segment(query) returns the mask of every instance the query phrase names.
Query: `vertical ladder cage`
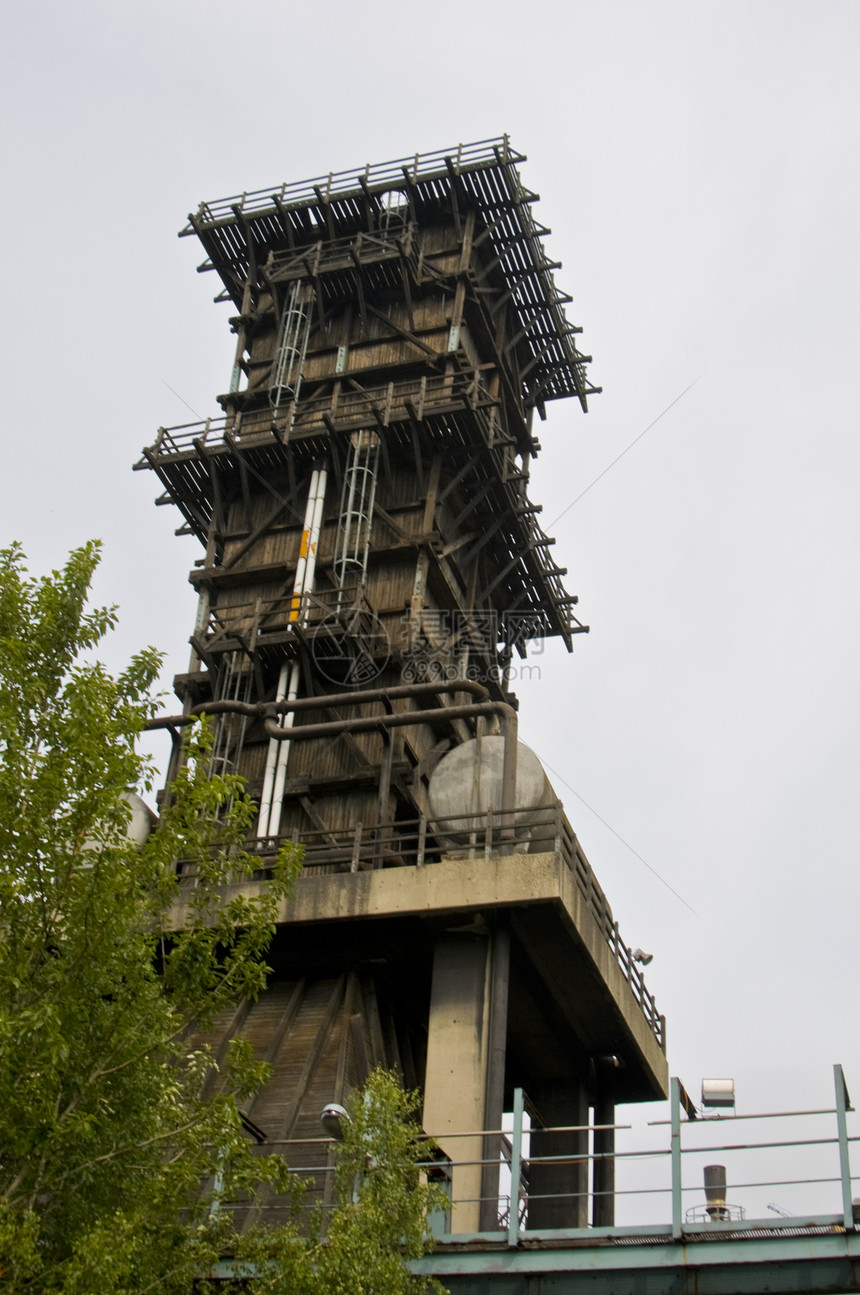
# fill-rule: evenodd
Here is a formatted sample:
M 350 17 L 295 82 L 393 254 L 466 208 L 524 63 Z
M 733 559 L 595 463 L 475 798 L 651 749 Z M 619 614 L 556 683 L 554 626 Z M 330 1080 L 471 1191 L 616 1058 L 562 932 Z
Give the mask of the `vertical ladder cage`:
M 247 724 L 247 716 L 224 713 L 216 716 L 212 752 L 209 765 L 209 778 L 238 773 Z M 253 673 L 249 662 L 247 668 L 242 668 L 244 654 L 237 649 L 226 655 L 219 668 L 215 700 L 228 700 L 248 703 L 251 699 Z M 229 814 L 233 802 L 231 798 L 220 810 L 219 818 Z
M 378 469 L 379 438 L 376 432 L 367 429 L 352 433 L 344 477 L 334 565 L 335 576 L 342 591 L 350 581 L 363 588 L 366 579 Z
M 312 320 L 313 289 L 298 279 L 292 286 L 285 305 L 278 332 L 269 388 L 269 398 L 271 409 L 275 415 L 290 402 L 294 409 L 299 393 Z

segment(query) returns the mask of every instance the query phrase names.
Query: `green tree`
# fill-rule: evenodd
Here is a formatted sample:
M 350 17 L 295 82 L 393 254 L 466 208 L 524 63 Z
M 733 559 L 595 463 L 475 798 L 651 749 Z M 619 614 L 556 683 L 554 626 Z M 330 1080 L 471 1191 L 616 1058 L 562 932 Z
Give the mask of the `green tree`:
M 255 811 L 237 778 L 211 777 L 206 726 L 188 738 L 185 762 L 156 829 L 142 845 L 130 841 L 127 788 L 149 789 L 154 772 L 136 744 L 157 703 L 151 694 L 161 662 L 154 648 L 137 654 L 122 673 L 113 677 L 93 654 L 115 620 L 114 610 L 86 607 L 100 548 L 94 542 L 72 553 L 64 569 L 39 580 L 28 576 L 19 547 L 0 552 L 0 1258 L 2 1290 L 66 1295 L 186 1291 L 226 1252 L 273 1289 L 367 1291 L 422 1289 L 408 1277 L 403 1257 L 420 1252 L 426 1194 L 417 1177 L 402 1098 L 372 1086 L 354 1116 L 364 1155 L 375 1157 L 356 1206 L 350 1193 L 328 1224 L 328 1239 L 289 1227 L 239 1239 L 231 1233 L 230 1212 L 212 1206 L 262 1188 L 290 1191 L 291 1179 L 281 1158 L 253 1156 L 241 1126 L 240 1103 L 266 1080 L 267 1068 L 237 1041 L 212 1085 L 213 1055 L 193 1041 L 221 1009 L 262 989 L 276 911 L 293 884 L 301 861 L 290 846 L 281 853 L 263 892 L 250 899 L 240 885 L 258 866 L 243 848 Z M 177 873 L 176 860 L 186 860 L 191 886 Z M 373 1111 L 379 1147 L 369 1141 Z
M 319 1210 L 299 1242 L 287 1233 L 273 1235 L 261 1230 L 246 1245 L 244 1256 L 237 1262 L 237 1271 L 253 1277 L 253 1295 L 418 1295 L 445 1290 L 437 1280 L 412 1274 L 407 1263 L 430 1250 L 426 1221 L 433 1212 L 443 1213 L 450 1204 L 440 1184 L 428 1180 L 427 1165 L 432 1173 L 432 1143 L 425 1139 L 414 1115 L 419 1095 L 402 1090 L 393 1074 L 376 1069 L 362 1089 L 353 1093 L 348 1103 L 349 1118 L 342 1143 L 336 1147 L 335 1208 L 328 1217 Z

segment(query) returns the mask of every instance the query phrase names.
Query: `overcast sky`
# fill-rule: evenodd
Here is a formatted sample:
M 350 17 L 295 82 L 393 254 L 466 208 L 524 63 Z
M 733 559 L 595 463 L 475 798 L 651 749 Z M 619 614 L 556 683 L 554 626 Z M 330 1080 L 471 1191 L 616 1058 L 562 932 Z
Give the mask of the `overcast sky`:
M 591 634 L 532 658 L 535 677 L 519 685 L 522 736 L 541 756 L 629 941 L 655 954 L 646 978 L 668 1020 L 669 1064 L 695 1094 L 702 1075 L 734 1075 L 742 1110 L 830 1105 L 832 1063 L 841 1060 L 860 1100 L 860 1051 L 852 977 L 857 968 L 858 560 L 858 90 L 860 7 L 855 0 L 642 3 L 638 0 L 428 5 L 332 2 L 326 6 L 205 0 L 30 0 L 0 17 L 4 271 L 3 540 L 21 539 L 37 572 L 60 563 L 70 547 L 96 535 L 106 544 L 97 594 L 122 608 L 111 663 L 150 641 L 169 653 L 165 681 L 185 666 L 195 601 L 185 578 L 198 552 L 195 540 L 173 538 L 179 514 L 152 506 L 157 480 L 129 469 L 158 427 L 217 412 L 215 394 L 227 388 L 233 347 L 214 277 L 194 274 L 203 250 L 174 235 L 198 201 L 505 133 L 527 158 L 522 179 L 542 196 L 535 216 L 553 231 L 548 244 L 600 387 L 586 417 L 573 400 L 549 406 L 531 490 Z M 651 424 L 650 430 L 592 487 L 588 486 Z

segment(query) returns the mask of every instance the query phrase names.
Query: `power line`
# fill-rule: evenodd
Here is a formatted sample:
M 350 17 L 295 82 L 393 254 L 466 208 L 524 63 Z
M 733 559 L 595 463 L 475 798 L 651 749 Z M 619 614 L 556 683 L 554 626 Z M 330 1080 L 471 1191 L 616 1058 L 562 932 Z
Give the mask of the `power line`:
M 595 809 L 578 793 L 562 775 L 544 760 L 541 761 L 553 774 L 626 848 L 683 904 L 696 916 L 700 916 L 692 906 L 639 852 Z
M 549 529 L 553 529 L 562 518 L 638 443 L 687 393 L 699 381 L 698 376 L 641 432 L 634 439 L 620 454 L 616 456 L 582 492 L 574 498 L 550 524 Z

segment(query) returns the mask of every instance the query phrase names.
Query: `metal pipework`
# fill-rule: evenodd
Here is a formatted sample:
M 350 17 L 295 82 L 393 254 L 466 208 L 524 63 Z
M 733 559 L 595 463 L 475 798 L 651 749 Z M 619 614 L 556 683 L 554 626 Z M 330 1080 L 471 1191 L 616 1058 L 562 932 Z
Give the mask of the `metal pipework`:
M 262 718 L 266 735 L 276 741 L 311 740 L 318 737 L 338 737 L 344 733 L 369 732 L 384 728 L 405 727 L 446 720 L 496 716 L 500 719 L 504 743 L 501 816 L 502 853 L 511 853 L 514 837 L 513 812 L 515 808 L 518 722 L 516 712 L 508 703 L 488 699 L 454 706 L 442 706 L 425 711 L 388 712 L 382 715 L 357 717 L 350 720 L 330 721 L 288 729 L 281 728 L 274 716 L 292 712 L 377 701 L 386 703 L 405 698 L 461 692 L 488 698 L 487 688 L 475 681 L 464 680 L 446 684 L 414 684 L 359 691 L 350 695 L 340 694 L 256 704 L 233 701 L 203 702 L 186 715 L 161 717 L 148 721 L 147 729 L 174 728 L 190 724 L 197 715 L 231 712 Z
M 324 464 L 313 469 L 310 481 L 304 524 L 289 616 L 290 623 L 301 621 L 302 626 L 307 624 L 306 596 L 313 592 L 318 545 L 323 515 L 327 478 L 327 468 Z M 258 837 L 278 834 L 289 746 L 270 741 L 267 757 L 259 812 Z M 299 661 L 294 659 L 290 669 L 285 660 L 280 671 L 276 697 L 278 701 L 285 699 L 292 700 L 297 699 L 300 677 Z M 282 726 L 288 729 L 292 723 L 292 713 L 284 713 Z
M 391 712 L 378 716 L 361 716 L 351 720 L 331 721 L 294 728 L 285 733 L 273 719 L 264 719 L 264 727 L 268 736 L 277 740 L 310 740 L 320 737 L 337 737 L 344 733 L 368 732 L 383 728 L 406 727 L 445 719 L 472 718 L 494 715 L 500 717 L 504 742 L 501 818 L 501 838 L 506 844 L 501 853 L 509 853 L 514 839 L 513 812 L 515 808 L 517 739 L 517 714 L 509 704 L 497 701 L 489 701 L 442 707 L 421 711 Z
M 247 703 L 236 701 L 213 701 L 201 703 L 181 715 L 156 717 L 148 721 L 145 727 L 148 731 L 189 725 L 200 715 L 230 712 L 264 719 L 287 710 L 296 711 L 319 709 L 377 701 L 390 701 L 421 696 L 436 696 L 444 694 L 467 693 L 483 702 L 491 701 L 489 691 L 484 684 L 470 680 L 460 680 L 446 684 L 430 683 L 399 685 L 290 700 L 283 699 L 273 702 Z

